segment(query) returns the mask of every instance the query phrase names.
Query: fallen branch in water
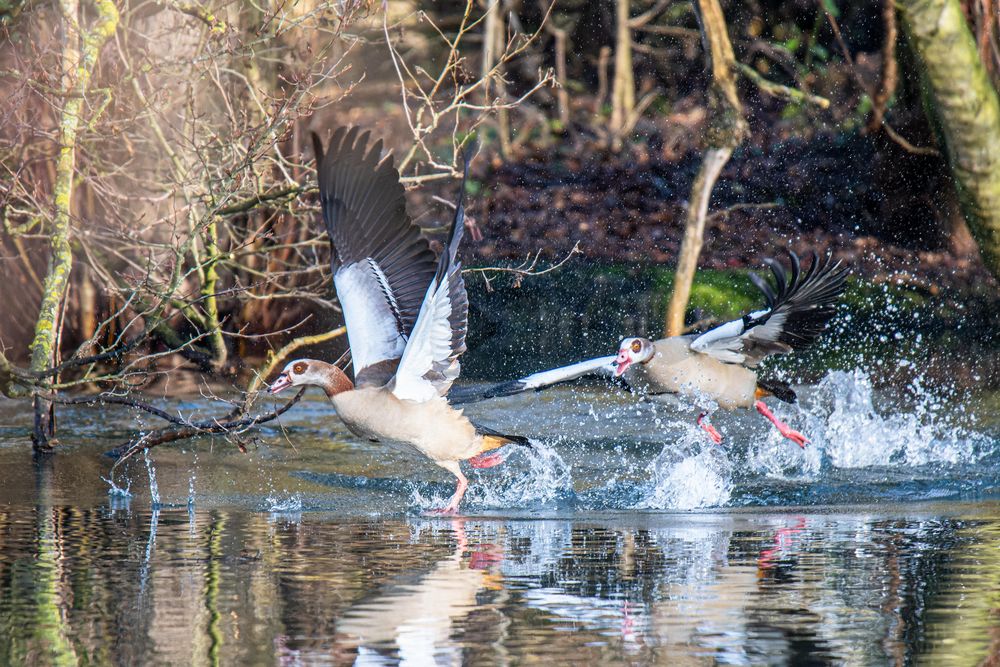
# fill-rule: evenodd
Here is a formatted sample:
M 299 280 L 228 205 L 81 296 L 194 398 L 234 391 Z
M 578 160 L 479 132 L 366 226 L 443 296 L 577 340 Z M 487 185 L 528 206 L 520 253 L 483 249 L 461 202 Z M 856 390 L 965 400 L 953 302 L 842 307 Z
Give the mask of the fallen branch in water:
M 261 415 L 251 416 L 240 416 L 240 409 L 234 410 L 220 420 L 216 418 L 196 421 L 191 421 L 170 415 L 144 402 L 122 397 L 111 397 L 122 400 L 106 400 L 110 397 L 93 397 L 88 400 L 92 403 L 108 402 L 132 406 L 164 419 L 176 425 L 138 434 L 127 442 L 107 452 L 108 456 L 118 459 L 111 469 L 111 474 L 122 463 L 142 451 L 158 445 L 203 435 L 224 434 L 228 437 L 236 435 L 247 429 L 275 420 L 299 402 L 306 391 L 303 387 L 295 396 L 278 409 Z M 68 399 L 60 402 L 70 402 L 87 403 L 87 400 Z M 237 441 L 237 445 L 244 453 L 247 448 Z

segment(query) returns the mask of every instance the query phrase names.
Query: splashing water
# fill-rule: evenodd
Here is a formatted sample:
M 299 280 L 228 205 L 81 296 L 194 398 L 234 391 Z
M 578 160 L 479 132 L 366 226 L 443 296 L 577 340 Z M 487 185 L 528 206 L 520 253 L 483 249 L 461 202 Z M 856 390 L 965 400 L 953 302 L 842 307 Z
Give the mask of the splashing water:
M 302 497 L 300 493 L 290 493 L 286 490 L 280 494 L 274 493 L 267 496 L 264 501 L 264 511 L 279 514 L 283 514 L 287 513 L 292 514 L 301 512 L 303 505 Z
M 870 378 L 859 370 L 831 372 L 820 384 L 804 412 L 810 435 L 835 468 L 856 468 L 873 466 L 975 463 L 986 448 L 986 438 L 955 424 L 949 416 L 946 401 L 924 388 L 919 379 L 911 386 L 914 402 L 912 408 L 880 414 L 874 407 L 874 391 Z
M 948 395 L 946 389 L 929 390 L 918 380 L 911 384 L 905 403 L 878 396 L 868 375 L 859 370 L 831 372 L 817 387 L 804 389 L 801 406 L 775 405 L 775 414 L 806 433 L 812 442 L 804 449 L 797 448 L 752 412 L 718 413 L 719 422 L 724 424 L 725 441 L 721 447 L 709 445 L 703 433 L 685 418 L 656 417 L 663 438 L 677 433 L 676 441 L 667 443 L 634 484 L 640 499 L 629 501 L 627 484 L 607 485 L 600 493 L 616 497 L 600 499 L 607 504 L 647 510 L 691 509 L 718 506 L 799 503 L 861 502 L 875 498 L 930 498 L 935 494 L 976 493 L 996 486 L 976 477 L 968 467 L 996 453 L 996 446 L 989 437 L 961 425 L 953 406 L 962 398 Z
M 108 486 L 107 494 L 109 498 L 111 510 L 128 510 L 133 496 L 130 490 L 131 486 L 131 480 L 128 480 L 124 488 L 119 486 L 113 481 L 113 474 L 108 477 L 100 477 Z
M 144 459 L 148 475 L 150 492 L 152 507 L 158 510 L 161 506 L 161 500 L 154 466 L 149 453 L 149 449 L 144 449 Z
M 462 505 L 493 508 L 523 508 L 549 505 L 573 498 L 573 485 L 570 467 L 550 444 L 539 440 L 530 439 L 531 447 L 508 446 L 512 451 L 501 465 L 483 472 L 470 480 L 470 486 Z M 411 501 L 414 505 L 425 508 L 444 506 L 448 497 L 426 496 L 417 489 L 411 491 Z
M 705 439 L 699 428 L 687 426 L 688 432 L 682 440 L 680 445 L 667 445 L 646 470 L 652 478 L 652 483 L 642 499 L 634 507 L 638 509 L 681 509 L 685 510 L 725 505 L 731 498 L 733 483 L 732 466 L 724 451 L 711 443 L 698 445 L 696 441 Z
M 536 439 L 530 439 L 531 447 L 516 447 L 498 473 L 499 480 L 489 479 L 476 486 L 469 498 L 474 502 L 493 507 L 520 507 L 551 504 L 573 496 L 573 483 L 570 467 L 550 444 Z

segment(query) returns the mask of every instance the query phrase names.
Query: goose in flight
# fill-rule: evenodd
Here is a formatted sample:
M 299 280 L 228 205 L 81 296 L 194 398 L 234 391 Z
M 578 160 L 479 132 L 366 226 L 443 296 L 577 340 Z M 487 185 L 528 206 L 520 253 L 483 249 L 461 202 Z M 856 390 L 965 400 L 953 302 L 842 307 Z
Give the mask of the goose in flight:
M 332 247 L 331 257 L 335 287 L 344 315 L 354 368 L 353 383 L 338 366 L 309 358 L 290 361 L 269 388 L 273 395 L 290 386 L 315 385 L 324 389 L 342 421 L 353 434 L 371 441 L 410 446 L 453 474 L 457 480 L 456 491 L 440 514 L 456 514 L 468 484 L 459 463 L 467 459 L 473 467 L 488 468 L 504 460 L 494 451 L 507 444 L 529 445 L 526 438 L 503 434 L 474 424 L 444 398 L 460 371 L 459 357 L 465 350 L 468 302 L 457 253 L 464 229 L 463 180 L 452 224 L 441 257 L 436 260 L 430 247 L 406 213 L 404 191 L 390 156 L 380 160 L 382 141 L 369 146 L 369 133 L 343 127 L 334 131 L 325 151 L 321 139 L 313 133 L 322 212 Z
M 791 269 L 787 277 L 783 267 L 774 259 L 764 260 L 774 275 L 774 287 L 755 274 L 750 274 L 753 282 L 765 297 L 766 307 L 701 334 L 677 336 L 654 341 L 641 337 L 626 338 L 620 344 L 617 354 L 584 361 L 485 388 L 456 388 L 452 396 L 452 402 L 465 402 L 541 389 L 587 375 L 603 375 L 623 378 L 631 390 L 647 395 L 672 394 L 709 398 L 725 409 L 753 407 L 779 430 L 783 436 L 804 448 L 809 439 L 778 419 L 761 399 L 770 396 L 789 403 L 796 403 L 796 394 L 786 382 L 758 377 L 756 367 L 765 357 L 804 349 L 811 345 L 824 330 L 835 313 L 835 304 L 844 291 L 848 269 L 829 257 L 822 263 L 813 252 L 811 265 L 803 272 L 798 256 L 790 252 Z M 723 438 L 701 413 L 697 419 L 698 425 L 718 444 Z

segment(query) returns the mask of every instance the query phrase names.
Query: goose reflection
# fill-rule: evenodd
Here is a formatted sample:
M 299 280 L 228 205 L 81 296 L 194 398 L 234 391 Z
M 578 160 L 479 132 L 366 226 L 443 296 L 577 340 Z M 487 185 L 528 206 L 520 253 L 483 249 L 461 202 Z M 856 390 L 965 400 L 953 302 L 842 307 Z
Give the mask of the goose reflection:
M 357 665 L 380 661 L 377 655 L 397 653 L 400 660 L 407 664 L 458 664 L 462 662 L 461 647 L 452 639 L 455 626 L 477 609 L 482 609 L 481 593 L 501 590 L 501 577 L 496 571 L 503 558 L 502 550 L 494 544 L 468 544 L 464 519 L 450 521 L 456 542 L 453 554 L 439 561 L 425 574 L 400 577 L 387 585 L 375 596 L 362 601 L 347 610 L 336 626 L 336 634 L 343 659 L 353 654 Z

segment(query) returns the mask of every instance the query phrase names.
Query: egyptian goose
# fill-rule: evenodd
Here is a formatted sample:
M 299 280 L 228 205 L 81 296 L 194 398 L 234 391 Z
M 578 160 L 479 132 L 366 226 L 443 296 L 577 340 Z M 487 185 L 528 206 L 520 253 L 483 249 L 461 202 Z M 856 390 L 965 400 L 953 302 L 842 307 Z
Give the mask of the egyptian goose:
M 464 229 L 463 180 L 454 217 L 443 252 L 438 260 L 406 212 L 404 191 L 390 156 L 380 161 L 381 141 L 368 148 L 369 134 L 341 128 L 334 132 L 325 152 L 320 138 L 313 134 L 322 212 L 332 246 L 331 257 L 335 287 L 344 315 L 354 369 L 354 383 L 337 366 L 313 359 L 299 359 L 288 363 L 269 388 L 273 395 L 290 386 L 311 385 L 322 387 L 349 431 L 368 440 L 412 447 L 457 477 L 456 491 L 440 514 L 456 514 L 468 484 L 458 462 L 468 460 L 475 467 L 490 467 L 503 461 L 497 453 L 486 453 L 510 443 L 528 445 L 526 437 L 505 435 L 476 425 L 446 401 L 445 395 L 460 372 L 459 356 L 464 352 L 469 302 L 456 255 Z
M 624 379 L 631 390 L 650 395 L 670 393 L 711 399 L 724 409 L 754 407 L 776 427 L 783 436 L 804 447 L 808 439 L 778 419 L 761 399 L 772 395 L 785 402 L 794 403 L 797 396 L 786 382 L 758 377 L 756 367 L 765 357 L 805 349 L 821 334 L 835 313 L 835 303 L 844 291 L 848 269 L 829 258 L 821 264 L 814 252 L 809 270 L 802 272 L 798 256 L 791 252 L 791 271 L 787 279 L 783 267 L 773 259 L 764 260 L 775 277 L 775 289 L 758 276 L 751 274 L 751 279 L 765 297 L 768 306 L 698 335 L 684 335 L 652 341 L 641 337 L 626 338 L 621 342 L 617 355 L 596 358 L 482 389 L 456 390 L 452 402 L 464 402 L 540 389 L 591 374 L 602 374 Z M 701 413 L 695 421 L 717 444 L 723 438 Z

